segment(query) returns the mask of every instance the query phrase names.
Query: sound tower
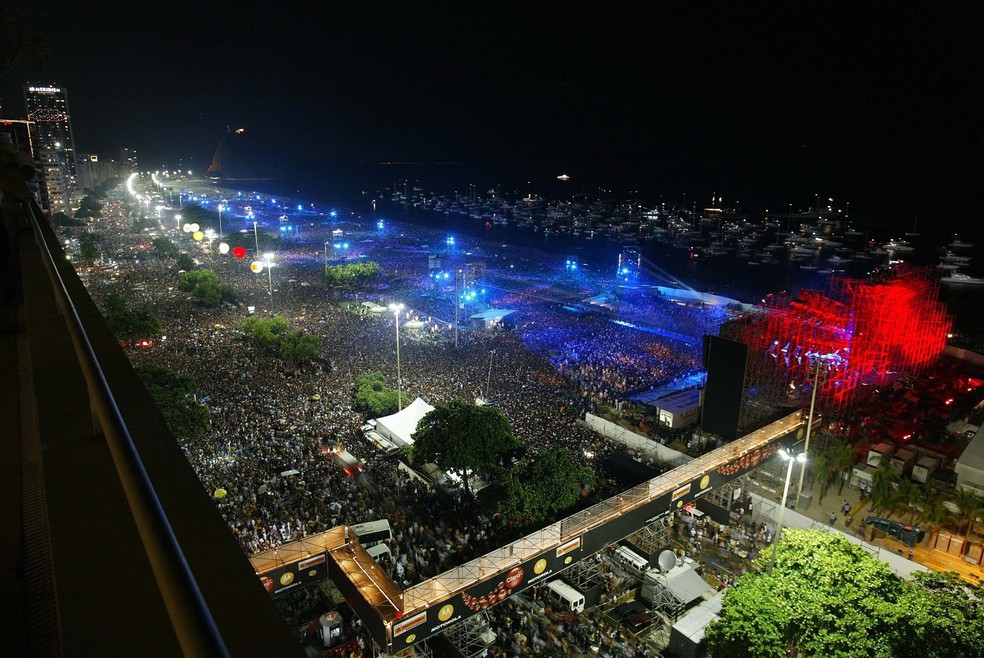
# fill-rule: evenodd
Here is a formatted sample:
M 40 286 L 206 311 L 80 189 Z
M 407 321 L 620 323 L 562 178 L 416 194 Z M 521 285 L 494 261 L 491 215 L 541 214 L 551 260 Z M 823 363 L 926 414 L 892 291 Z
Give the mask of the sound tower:
M 707 376 L 704 392 L 704 401 L 701 419 L 701 430 L 716 435 L 729 442 L 737 437 L 738 423 L 741 405 L 748 349 L 744 343 L 708 335 L 704 337 L 703 358 Z

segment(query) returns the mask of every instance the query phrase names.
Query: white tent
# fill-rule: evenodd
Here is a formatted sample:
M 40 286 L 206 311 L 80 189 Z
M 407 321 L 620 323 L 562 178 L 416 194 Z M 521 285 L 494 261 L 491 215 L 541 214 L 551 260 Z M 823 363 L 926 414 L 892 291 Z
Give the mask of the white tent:
M 412 435 L 415 431 L 418 423 L 423 416 L 435 408 L 418 397 L 408 406 L 396 414 L 376 419 L 376 431 L 392 441 L 396 442 L 400 445 L 413 445 Z

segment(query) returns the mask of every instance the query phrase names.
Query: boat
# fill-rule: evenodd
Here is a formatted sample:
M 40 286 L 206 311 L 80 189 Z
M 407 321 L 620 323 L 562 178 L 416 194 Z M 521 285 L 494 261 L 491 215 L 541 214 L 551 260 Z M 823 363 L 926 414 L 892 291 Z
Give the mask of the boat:
M 903 240 L 891 240 L 883 245 L 883 248 L 888 251 L 895 252 L 906 253 L 914 251 L 914 248 L 907 242 Z
M 941 277 L 941 284 L 967 285 L 984 285 L 984 278 L 973 277 L 969 275 L 955 271 L 952 271 Z
M 958 235 L 954 235 L 954 241 L 948 244 L 948 247 L 953 248 L 962 248 L 967 249 L 975 247 L 974 243 L 968 243 L 964 242 L 960 239 Z
M 850 263 L 852 259 L 848 258 L 844 258 L 840 256 L 836 255 L 827 259 L 827 263 L 834 265 L 841 265 L 845 264 Z

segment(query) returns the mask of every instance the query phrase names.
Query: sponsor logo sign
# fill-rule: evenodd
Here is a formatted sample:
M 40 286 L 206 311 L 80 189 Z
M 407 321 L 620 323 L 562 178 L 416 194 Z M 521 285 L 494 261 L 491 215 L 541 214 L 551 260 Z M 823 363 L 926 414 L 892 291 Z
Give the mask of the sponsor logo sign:
M 276 597 L 298 587 L 303 587 L 323 579 L 327 577 L 327 562 L 325 553 L 320 553 L 298 561 L 285 565 L 259 575 L 260 580 L 267 592 L 272 596 Z

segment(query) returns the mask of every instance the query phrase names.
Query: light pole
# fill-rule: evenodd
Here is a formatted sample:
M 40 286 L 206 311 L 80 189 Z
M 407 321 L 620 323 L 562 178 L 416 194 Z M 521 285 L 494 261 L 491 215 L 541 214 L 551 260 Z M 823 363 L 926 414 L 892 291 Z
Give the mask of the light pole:
M 273 291 L 272 284 L 272 272 L 274 253 L 268 252 L 263 255 L 264 260 L 264 264 L 267 270 L 268 274 L 269 295 L 271 302 L 271 310 L 273 305 L 272 302 L 272 295 Z
M 454 335 L 454 341 L 455 349 L 458 349 L 458 336 L 459 314 L 460 299 L 459 284 L 460 277 L 462 276 L 462 270 L 456 270 L 455 281 L 455 292 Z
M 821 361 L 818 355 L 816 362 L 814 379 L 805 437 L 805 441 L 803 451 L 804 454 L 808 454 L 810 441 L 811 431 L 814 418 L 814 411 L 820 372 Z M 797 503 L 799 503 L 802 493 L 804 481 L 805 467 L 805 458 L 800 467 L 797 495 Z
M 181 227 L 180 221 L 181 223 L 182 215 L 179 213 L 175 213 L 174 218 L 175 216 L 176 223 L 176 227 L 179 231 Z
M 327 248 L 329 243 L 327 240 L 324 244 L 324 270 L 326 276 L 328 272 L 328 250 Z
M 783 460 L 788 461 L 787 471 L 780 509 L 777 516 L 776 529 L 773 544 L 773 552 L 769 571 L 772 572 L 775 566 L 783 519 L 791 478 L 794 461 L 802 463 L 806 463 L 806 453 L 800 453 L 795 456 L 783 449 L 779 449 L 779 453 Z
M 487 383 L 485 393 L 486 403 L 489 403 L 491 401 L 490 392 L 490 381 L 492 369 L 492 360 L 496 350 L 491 350 L 490 353 L 489 372 L 488 370 Z
M 400 313 L 404 306 L 403 304 L 390 304 L 389 308 L 394 312 L 396 321 L 396 353 L 397 371 L 398 393 L 398 411 L 402 411 L 402 382 L 400 364 L 400 344 L 399 329 L 400 323 L 399 319 Z
M 255 251 L 254 253 L 259 254 L 258 241 L 258 236 L 257 223 L 255 220 L 253 223 L 254 229 Z
M 219 241 L 222 241 L 223 234 L 222 225 L 222 215 L 223 205 L 221 201 L 218 205 L 218 214 L 219 236 Z

